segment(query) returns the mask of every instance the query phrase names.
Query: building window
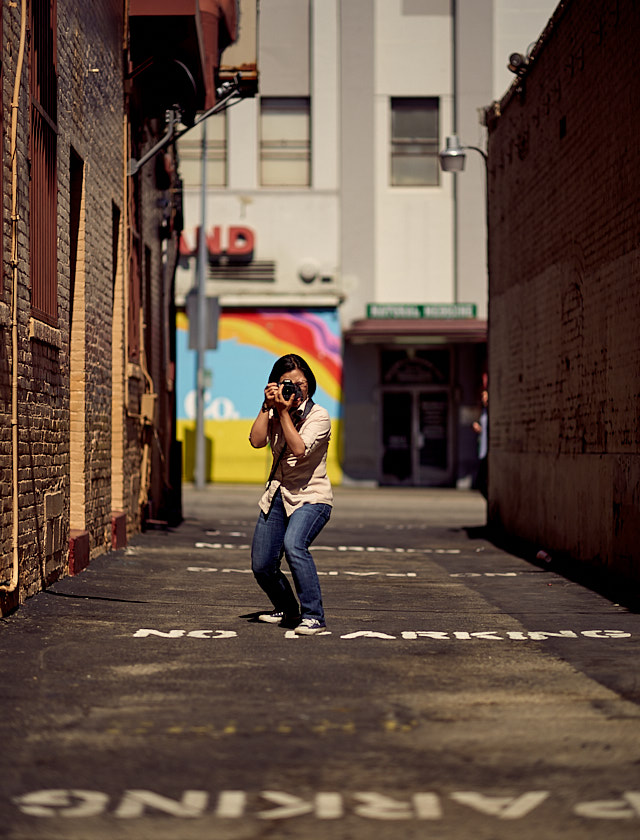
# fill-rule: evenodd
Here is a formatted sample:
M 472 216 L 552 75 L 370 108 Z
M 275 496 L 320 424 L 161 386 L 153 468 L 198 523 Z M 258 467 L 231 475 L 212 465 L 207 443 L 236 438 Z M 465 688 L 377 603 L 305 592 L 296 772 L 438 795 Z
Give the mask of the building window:
M 260 130 L 260 182 L 262 186 L 285 186 L 304 187 L 310 185 L 310 98 L 286 98 L 264 97 L 261 99 Z
M 143 246 L 140 232 L 141 228 L 141 174 L 139 171 L 134 177 L 130 179 L 128 234 L 129 278 L 127 323 L 128 361 L 138 365 L 140 361 L 140 329 L 142 293 L 142 274 Z
M 31 9 L 31 108 L 30 146 L 31 166 L 31 191 L 30 200 L 31 222 L 31 307 L 34 316 L 56 327 L 57 321 L 57 84 L 56 57 L 56 0 L 32 0 Z
M 421 98 L 393 97 L 391 101 L 391 186 L 437 186 L 439 182 L 438 146 L 439 138 L 439 99 L 420 97 Z
M 206 120 L 207 143 L 207 187 L 225 187 L 227 183 L 227 156 L 226 115 L 222 113 L 213 115 Z M 178 150 L 180 165 L 180 172 L 184 187 L 189 188 L 201 186 L 202 165 L 202 123 L 196 125 L 183 136 L 178 142 Z

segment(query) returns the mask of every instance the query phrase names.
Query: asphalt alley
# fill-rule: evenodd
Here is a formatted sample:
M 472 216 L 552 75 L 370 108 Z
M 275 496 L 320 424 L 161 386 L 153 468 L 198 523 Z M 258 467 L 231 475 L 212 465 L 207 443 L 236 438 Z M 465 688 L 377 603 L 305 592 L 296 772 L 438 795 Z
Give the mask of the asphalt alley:
M 3 671 L 1 735 L 6 762 L 0 789 L 0 835 L 12 840 L 134 838 L 385 838 L 637 838 L 640 834 L 640 616 L 552 571 L 495 547 L 483 537 L 484 500 L 472 491 L 337 487 L 335 511 L 314 552 L 322 584 L 328 633 L 303 639 L 281 627 L 256 622 L 256 614 L 268 606 L 249 571 L 249 547 L 257 510 L 258 487 L 213 485 L 202 491 L 184 487 L 185 522 L 177 529 L 139 534 L 126 549 L 96 559 L 81 575 L 60 581 L 1 622 L 0 643 Z

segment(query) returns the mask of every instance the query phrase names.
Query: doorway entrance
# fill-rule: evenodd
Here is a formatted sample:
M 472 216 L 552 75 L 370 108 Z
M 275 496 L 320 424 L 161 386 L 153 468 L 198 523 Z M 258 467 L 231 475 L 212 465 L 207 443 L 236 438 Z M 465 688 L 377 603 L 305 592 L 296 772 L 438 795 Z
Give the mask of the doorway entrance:
M 412 353 L 405 351 L 382 351 L 381 422 L 382 440 L 381 485 L 434 486 L 450 485 L 453 481 L 453 439 L 450 376 L 450 355 L 448 350 L 417 350 Z

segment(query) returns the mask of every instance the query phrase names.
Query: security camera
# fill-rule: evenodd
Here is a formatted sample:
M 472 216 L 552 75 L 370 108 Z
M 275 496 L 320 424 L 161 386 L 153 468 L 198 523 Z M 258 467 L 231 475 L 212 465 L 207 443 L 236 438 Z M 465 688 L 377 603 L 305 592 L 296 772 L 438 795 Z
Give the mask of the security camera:
M 510 71 L 516 74 L 521 75 L 525 72 L 528 64 L 527 58 L 522 53 L 512 53 L 509 57 L 509 63 L 507 67 Z

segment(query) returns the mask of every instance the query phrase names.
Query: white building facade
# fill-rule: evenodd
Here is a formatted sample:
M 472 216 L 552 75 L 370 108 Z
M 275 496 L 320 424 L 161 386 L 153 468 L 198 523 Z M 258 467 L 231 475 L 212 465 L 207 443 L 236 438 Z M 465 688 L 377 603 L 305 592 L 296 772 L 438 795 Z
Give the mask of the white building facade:
M 486 372 L 487 292 L 484 164 L 481 155 L 469 151 L 466 172 L 456 177 L 440 171 L 437 154 L 449 134 L 458 133 L 463 144 L 484 147 L 484 131 L 477 112 L 502 94 L 514 77 L 506 68 L 510 52 L 525 53 L 541 32 L 555 4 L 535 0 L 262 0 L 259 11 L 259 95 L 206 121 L 208 163 L 205 221 L 208 249 L 207 294 L 220 302 L 217 346 L 206 355 L 210 379 L 206 397 L 207 478 L 214 481 L 262 481 L 269 468 L 264 456 L 250 452 L 245 441 L 272 363 L 283 352 L 296 352 L 308 359 L 318 378 L 317 401 L 327 406 L 335 423 L 331 470 L 334 481 L 413 485 L 471 486 L 477 460 L 476 436 L 472 429 Z M 184 188 L 185 232 L 175 300 L 182 307 L 196 280 L 197 229 L 200 224 L 201 136 L 196 129 L 184 135 L 179 147 Z M 178 320 L 178 428 L 184 442 L 186 479 L 192 478 L 195 372 L 185 313 Z

